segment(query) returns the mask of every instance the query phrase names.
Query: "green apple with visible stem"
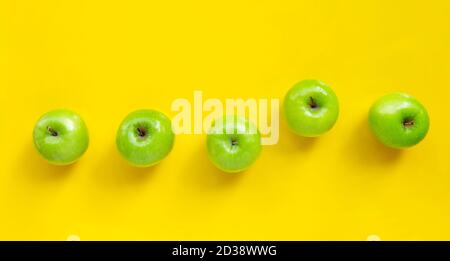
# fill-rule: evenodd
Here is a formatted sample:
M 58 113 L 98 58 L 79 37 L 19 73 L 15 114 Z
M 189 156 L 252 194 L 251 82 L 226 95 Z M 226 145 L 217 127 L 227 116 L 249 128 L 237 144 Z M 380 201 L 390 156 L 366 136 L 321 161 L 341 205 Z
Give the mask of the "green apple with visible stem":
M 172 130 L 171 121 L 168 117 L 159 111 L 151 110 L 139 110 L 131 113 L 123 120 L 117 132 L 116 141 L 117 148 L 120 153 L 128 162 L 137 167 L 148 167 L 156 164 L 166 157 L 171 151 L 173 147 L 175 136 Z
M 225 172 L 234 173 L 243 171 L 252 165 L 260 155 L 261 149 L 261 136 L 256 126 L 244 118 L 233 115 L 221 117 L 214 121 L 207 135 L 207 150 L 209 158 L 215 166 Z
M 332 89 L 329 86 L 322 82 L 317 80 L 303 80 L 294 85 L 286 94 L 284 100 L 284 114 L 287 121 L 288 125 L 293 132 L 301 136 L 310 137 L 317 137 L 327 132 L 333 127 L 337 120 L 339 113 L 339 103 L 336 95 Z
M 56 165 L 68 165 L 75 162 L 84 154 L 88 147 L 89 143 L 89 134 L 85 123 L 79 115 L 72 111 L 64 109 L 58 109 L 46 113 L 39 119 L 34 128 L 33 136 L 35 148 L 47 161 Z
M 369 112 L 369 124 L 372 131 L 379 141 L 387 146 L 394 148 L 406 148 L 417 144 L 424 139 L 429 129 L 429 117 L 426 109 L 418 100 L 406 93 L 392 93 L 382 97 L 373 104 Z

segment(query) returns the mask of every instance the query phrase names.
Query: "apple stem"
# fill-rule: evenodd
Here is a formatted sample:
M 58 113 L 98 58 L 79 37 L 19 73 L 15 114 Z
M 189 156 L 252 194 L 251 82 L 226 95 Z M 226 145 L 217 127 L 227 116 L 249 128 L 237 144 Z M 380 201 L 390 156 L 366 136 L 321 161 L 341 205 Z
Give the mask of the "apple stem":
M 310 100 L 309 104 L 310 108 L 314 109 L 317 108 L 317 104 L 315 100 L 314 101 L 313 97 L 309 97 L 310 99 Z
M 53 129 L 53 128 L 49 126 L 48 128 L 47 126 L 47 131 L 53 136 L 55 137 L 58 136 L 58 132 Z

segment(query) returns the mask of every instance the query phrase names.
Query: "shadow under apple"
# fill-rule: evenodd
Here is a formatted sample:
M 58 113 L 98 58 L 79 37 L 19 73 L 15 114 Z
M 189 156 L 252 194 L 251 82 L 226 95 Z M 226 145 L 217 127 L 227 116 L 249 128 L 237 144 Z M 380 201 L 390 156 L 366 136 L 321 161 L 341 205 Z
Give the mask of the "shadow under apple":
M 296 134 L 290 130 L 285 120 L 281 119 L 280 122 L 280 130 L 279 143 L 275 146 L 280 146 L 282 150 L 287 150 L 295 152 L 307 152 L 313 149 L 317 145 L 318 138 L 314 137 L 304 137 Z
M 202 142 L 196 143 L 198 144 L 191 156 L 192 157 L 186 169 L 188 170 L 184 175 L 188 182 L 186 183 L 201 189 L 212 189 L 225 188 L 237 184 L 242 177 L 246 171 L 241 172 L 237 173 L 228 173 L 224 172 L 219 169 L 209 160 L 207 152 L 206 143 L 206 136 Z
M 106 186 L 115 188 L 119 188 L 123 186 L 133 185 L 144 185 L 153 175 L 158 170 L 160 163 L 150 167 L 142 168 L 133 166 L 122 157 L 115 146 L 111 146 L 101 158 L 96 163 L 95 170 L 92 174 L 95 178 L 98 184 L 102 186 Z
M 54 165 L 46 161 L 39 153 L 34 147 L 34 143 L 30 142 L 26 144 L 26 145 L 22 154 L 17 163 L 17 174 L 21 175 L 25 175 L 26 180 L 35 184 L 58 182 L 61 182 L 69 176 L 76 168 L 77 162 L 69 165 L 64 166 L 60 166 Z M 83 161 L 83 158 L 79 159 Z
M 350 155 L 349 157 L 355 161 L 355 163 L 360 164 L 364 166 L 371 167 L 375 166 L 377 167 L 394 164 L 396 162 L 401 158 L 403 151 L 398 149 L 394 149 L 386 146 L 377 140 L 371 131 L 367 119 L 365 119 L 360 121 L 360 122 L 354 130 L 354 132 L 350 135 L 349 142 L 344 149 L 344 155 Z

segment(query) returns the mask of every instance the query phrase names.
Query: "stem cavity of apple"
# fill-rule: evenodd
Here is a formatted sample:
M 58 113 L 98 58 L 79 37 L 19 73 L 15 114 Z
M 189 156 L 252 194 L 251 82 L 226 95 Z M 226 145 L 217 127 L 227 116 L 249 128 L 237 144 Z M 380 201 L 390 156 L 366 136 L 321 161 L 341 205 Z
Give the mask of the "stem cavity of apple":
M 236 138 L 231 138 L 231 145 L 234 146 L 238 145 L 238 142 Z
M 147 136 L 147 132 L 146 128 L 145 128 L 141 126 L 137 128 L 137 130 L 139 137 L 144 138 Z
M 402 123 L 405 128 L 412 128 L 410 127 L 414 126 L 415 122 L 413 119 L 407 118 L 403 120 L 403 123 Z
M 59 135 L 57 131 L 52 128 L 53 127 L 48 126 L 47 129 L 47 130 L 50 134 L 51 136 L 56 137 Z

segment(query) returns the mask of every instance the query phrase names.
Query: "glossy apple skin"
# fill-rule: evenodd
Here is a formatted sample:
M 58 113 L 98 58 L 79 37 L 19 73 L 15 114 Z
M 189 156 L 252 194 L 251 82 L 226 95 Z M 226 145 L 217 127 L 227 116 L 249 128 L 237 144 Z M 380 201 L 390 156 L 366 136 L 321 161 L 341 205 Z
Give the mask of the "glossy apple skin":
M 426 108 L 417 100 L 408 94 L 402 93 L 392 93 L 382 97 L 373 104 L 369 112 L 369 124 L 370 128 L 379 141 L 389 147 L 401 149 L 413 146 L 417 144 L 424 139 L 429 130 L 430 120 Z M 410 122 L 413 121 L 413 124 L 405 125 L 405 122 Z
M 261 137 L 259 132 L 255 126 L 247 120 L 243 118 L 235 116 L 225 116 L 215 120 L 207 135 L 207 147 L 208 157 L 216 167 L 225 172 L 231 173 L 235 173 L 243 171 L 250 167 L 255 162 L 259 156 L 261 151 Z M 217 124 L 221 122 L 224 124 Z
M 291 130 L 298 135 L 308 137 L 316 137 L 322 135 L 330 130 L 336 123 L 339 113 L 339 104 L 337 96 L 331 88 L 322 82 L 317 80 L 304 80 L 294 85 L 286 94 L 284 100 L 284 115 Z
M 69 110 L 61 109 L 48 112 L 39 119 L 34 128 L 33 137 L 35 147 L 39 153 L 41 155 L 49 162 L 56 165 L 68 165 L 77 161 L 86 151 L 89 145 L 89 137 L 88 130 L 85 123 L 78 114 Z
M 119 152 L 131 165 L 138 167 L 148 167 L 156 164 L 166 157 L 172 150 L 174 143 L 175 136 L 171 126 L 171 120 L 161 112 L 153 110 L 139 110 L 131 113 L 123 120 L 117 132 L 116 143 Z M 144 136 L 139 132 L 139 128 L 145 129 L 146 135 Z

